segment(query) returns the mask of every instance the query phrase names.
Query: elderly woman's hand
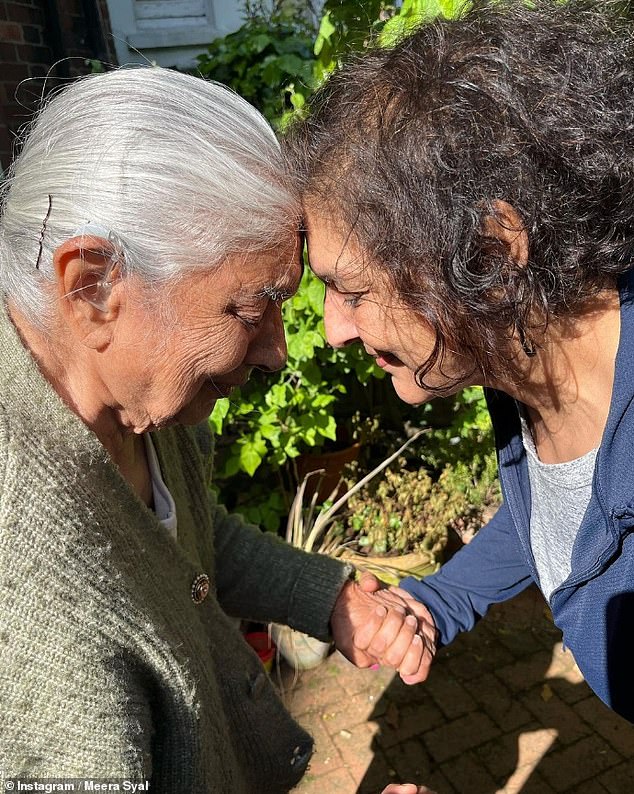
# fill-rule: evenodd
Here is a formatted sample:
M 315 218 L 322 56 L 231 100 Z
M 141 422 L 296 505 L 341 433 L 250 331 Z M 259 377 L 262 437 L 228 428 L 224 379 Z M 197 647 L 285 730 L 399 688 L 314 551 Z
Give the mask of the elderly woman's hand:
M 346 583 L 339 594 L 331 616 L 331 629 L 337 649 L 358 667 L 368 667 L 379 661 L 356 643 L 360 632 L 370 632 L 372 636 L 380 629 L 387 615 L 393 613 L 395 621 L 402 626 L 407 611 L 404 605 L 397 602 L 387 606 L 377 601 L 374 594 L 380 590 L 382 585 L 374 575 L 364 571 L 359 581 L 351 581 Z
M 332 632 L 338 650 L 358 667 L 367 667 L 378 662 L 398 670 L 404 683 L 416 683 L 426 678 L 435 650 L 435 628 L 426 608 L 407 593 L 397 588 L 385 588 L 375 576 L 365 571 L 358 582 L 350 582 L 345 585 L 335 605 L 331 619 Z M 419 634 L 421 624 L 428 634 Z
M 425 605 L 412 597 L 409 593 L 399 587 L 388 587 L 375 593 L 374 598 L 385 605 L 387 611 L 382 621 L 368 621 L 355 635 L 355 644 L 358 650 L 363 651 L 380 663 L 398 670 L 403 682 L 410 685 L 426 680 L 437 649 L 438 632 L 431 614 Z M 406 637 L 398 611 L 404 609 L 407 616 L 404 620 L 411 628 L 411 645 L 407 644 Z

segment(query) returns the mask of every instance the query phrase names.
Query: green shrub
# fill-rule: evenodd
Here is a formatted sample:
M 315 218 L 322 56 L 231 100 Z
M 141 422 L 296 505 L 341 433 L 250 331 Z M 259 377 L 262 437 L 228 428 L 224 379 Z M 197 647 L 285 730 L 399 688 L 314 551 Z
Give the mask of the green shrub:
M 260 6 L 249 7 L 244 24 L 236 31 L 211 43 L 206 52 L 198 56 L 198 71 L 202 76 L 213 79 L 228 85 L 260 110 L 275 127 L 279 126 L 286 113 L 302 106 L 305 96 L 312 86 L 314 65 L 313 50 L 314 31 L 305 19 L 281 8 L 268 15 Z
M 462 537 L 468 537 L 482 525 L 484 516 L 499 502 L 496 459 L 493 450 L 444 467 L 439 477 L 435 480 L 420 462 L 413 468 L 408 468 L 408 462 L 401 457 L 378 482 L 373 482 L 349 500 L 345 534 L 355 539 L 357 547 L 370 555 L 393 553 L 427 552 L 438 559 L 447 542 L 449 529 L 453 529 Z

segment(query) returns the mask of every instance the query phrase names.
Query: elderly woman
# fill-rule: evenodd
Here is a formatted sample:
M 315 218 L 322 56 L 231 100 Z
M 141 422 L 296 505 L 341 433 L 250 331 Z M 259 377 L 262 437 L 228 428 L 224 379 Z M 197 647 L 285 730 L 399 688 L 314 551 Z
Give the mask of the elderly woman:
M 284 365 L 286 351 L 279 303 L 294 292 L 300 279 L 299 201 L 284 183 L 280 149 L 267 123 L 251 106 L 221 86 L 170 71 L 147 67 L 85 78 L 62 91 L 41 111 L 4 188 L 0 233 L 0 593 L 0 767 L 5 777 L 123 779 L 166 793 L 209 792 L 240 794 L 287 791 L 302 777 L 313 746 L 310 738 L 287 714 L 257 660 L 227 615 L 284 623 L 321 638 L 332 633 L 342 651 L 361 665 L 370 660 L 351 645 L 356 626 L 380 624 L 385 612 L 368 592 L 349 580 L 351 569 L 329 558 L 301 552 L 225 513 L 208 492 L 211 442 L 206 430 L 185 428 L 205 420 L 217 400 L 245 381 L 254 367 L 268 372 Z M 421 642 L 411 642 L 417 623 L 412 617 L 402 625 L 401 642 L 420 658 Z
M 359 342 L 387 373 L 401 399 L 414 405 L 477 384 L 485 386 L 495 432 L 504 503 L 492 521 L 438 573 L 422 581 L 406 578 L 401 587 L 427 608 L 443 645 L 474 625 L 493 603 L 507 599 L 536 581 L 588 683 L 603 701 L 629 720 L 634 720 L 634 695 L 629 668 L 634 602 L 634 291 L 634 38 L 631 25 L 618 17 L 619 3 L 531 2 L 478 3 L 462 20 L 425 26 L 391 49 L 375 50 L 335 75 L 313 100 L 308 117 L 287 139 L 288 157 L 303 193 L 311 266 L 326 285 L 325 320 L 329 341 L 336 346 Z M 366 644 L 378 655 L 390 637 L 389 626 Z

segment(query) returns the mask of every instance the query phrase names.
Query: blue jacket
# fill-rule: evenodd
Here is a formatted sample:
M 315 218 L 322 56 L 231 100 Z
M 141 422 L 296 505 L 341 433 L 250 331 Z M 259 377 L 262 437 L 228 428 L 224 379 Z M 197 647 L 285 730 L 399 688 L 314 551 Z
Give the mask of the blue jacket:
M 634 274 L 632 270 L 620 280 L 621 327 L 610 410 L 595 464 L 592 495 L 573 548 L 571 575 L 550 595 L 552 615 L 588 684 L 607 705 L 634 723 L 634 685 L 631 647 L 634 640 Z M 409 577 L 400 585 L 429 608 L 436 622 L 443 645 L 448 643 L 461 631 L 470 630 L 491 604 L 509 599 L 539 579 L 529 541 L 531 500 L 527 464 L 517 408 L 513 400 L 504 393 L 488 390 L 487 400 L 495 431 L 503 504 L 490 522 L 438 572 L 422 581 Z

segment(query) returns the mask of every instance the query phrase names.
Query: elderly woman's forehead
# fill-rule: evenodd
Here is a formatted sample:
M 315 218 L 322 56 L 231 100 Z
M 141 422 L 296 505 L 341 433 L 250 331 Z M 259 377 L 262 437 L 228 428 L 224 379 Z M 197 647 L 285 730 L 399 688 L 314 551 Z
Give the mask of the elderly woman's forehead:
M 266 294 L 274 300 L 283 299 L 289 297 L 297 291 L 301 278 L 303 268 L 299 256 L 289 261 L 280 262 L 278 267 L 268 274 L 268 277 L 262 287 L 262 292 Z
M 288 297 L 296 292 L 302 275 L 301 250 L 297 245 L 286 245 L 273 250 L 257 253 L 245 253 L 228 260 L 224 269 L 228 276 L 233 274 L 232 280 L 238 289 L 246 293 L 283 297 Z

